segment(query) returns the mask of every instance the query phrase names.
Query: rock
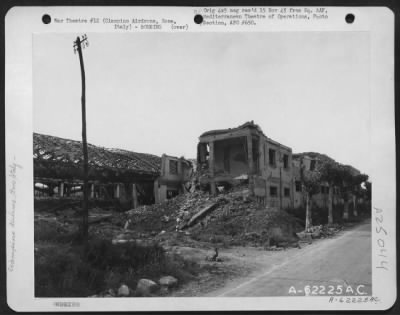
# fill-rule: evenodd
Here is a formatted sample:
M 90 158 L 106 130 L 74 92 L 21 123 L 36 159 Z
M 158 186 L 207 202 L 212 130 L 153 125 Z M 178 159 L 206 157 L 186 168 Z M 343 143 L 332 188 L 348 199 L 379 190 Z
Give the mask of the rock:
M 241 175 L 236 177 L 233 179 L 240 180 L 247 180 L 248 179 L 248 175 L 247 174 L 243 174 Z
M 114 290 L 115 289 L 110 289 L 106 292 L 109 296 L 110 295 L 115 297 L 116 295 L 116 294 Z
M 124 284 L 122 284 L 118 290 L 118 296 L 125 296 L 125 297 L 130 295 L 130 290 L 128 286 Z
M 158 290 L 158 284 L 153 281 L 148 279 L 140 279 L 138 282 L 136 289 L 136 294 L 140 296 L 148 296 L 152 293 Z
M 159 279 L 159 283 L 161 286 L 168 287 L 168 288 L 176 286 L 178 284 L 178 280 L 175 277 L 171 276 L 165 276 Z
M 304 239 L 306 235 L 306 234 L 303 230 L 302 232 L 296 233 L 296 234 L 300 239 Z
M 168 287 L 166 286 L 162 286 L 160 289 L 160 294 L 167 294 L 169 291 Z
M 128 240 L 124 240 L 120 239 L 118 240 L 114 239 L 113 241 L 112 239 L 112 244 L 116 245 L 117 244 L 123 244 L 128 242 Z
M 312 238 L 320 238 L 321 237 L 321 233 L 320 230 L 316 230 L 316 231 L 311 233 Z
M 125 233 L 120 233 L 122 234 L 118 234 L 115 238 L 116 240 L 120 240 L 125 238 Z

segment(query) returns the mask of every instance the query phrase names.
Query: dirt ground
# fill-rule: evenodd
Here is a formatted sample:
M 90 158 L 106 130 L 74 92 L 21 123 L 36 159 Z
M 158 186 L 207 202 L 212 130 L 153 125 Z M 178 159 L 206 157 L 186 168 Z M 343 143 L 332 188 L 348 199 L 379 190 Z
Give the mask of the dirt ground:
M 198 275 L 197 279 L 171 292 L 168 296 L 188 296 L 203 296 L 210 292 L 214 291 L 225 286 L 227 282 L 245 278 L 265 268 L 265 262 L 267 261 L 273 264 L 299 251 L 299 249 L 293 248 L 274 251 L 266 250 L 262 247 L 251 247 L 237 246 L 229 248 L 220 249 L 218 257 L 222 260 L 219 262 L 206 261 L 206 257 L 212 256 L 215 252 L 213 248 L 207 249 L 203 248 L 183 247 L 176 246 L 172 249 L 181 255 L 185 259 L 197 261 L 203 266 L 206 271 Z
M 266 264 L 274 265 L 300 251 L 308 245 L 307 240 L 300 243 L 296 233 L 303 229 L 303 222 L 285 211 L 259 205 L 248 193 L 247 189 L 240 187 L 214 197 L 206 193 L 199 191 L 178 196 L 164 203 L 150 206 L 144 206 L 124 212 L 115 211 L 112 206 L 91 208 L 89 217 L 90 227 L 89 234 L 98 238 L 112 240 L 113 244 L 132 242 L 144 245 L 157 243 L 164 248 L 166 254 L 177 255 L 188 261 L 199 265 L 201 270 L 191 282 L 179 285 L 176 289 L 158 294 L 164 296 L 201 296 L 218 289 L 235 279 L 241 279 L 265 269 Z M 81 219 L 79 204 L 73 206 L 57 207 L 57 211 L 53 211 L 54 205 L 46 208 L 46 203 L 42 203 L 40 209 L 35 207 L 35 250 L 40 251 L 51 243 L 68 244 L 71 233 L 76 233 Z M 218 247 L 218 255 L 216 261 L 211 260 Z M 204 215 L 197 217 L 203 211 Z
M 305 241 L 300 243 L 300 248 L 277 248 L 274 250 L 267 250 L 263 247 L 245 246 L 236 246 L 219 250 L 219 256 L 222 262 L 209 262 L 204 258 L 211 255 L 215 252 L 212 248 L 208 249 L 204 249 L 188 247 L 182 247 L 177 246 L 172 249 L 179 253 L 186 259 L 192 259 L 201 262 L 202 266 L 207 266 L 208 270 L 199 275 L 197 279 L 171 292 L 168 296 L 179 297 L 212 296 L 228 286 L 233 288 L 237 285 L 245 282 L 268 269 L 279 265 L 283 262 L 299 256 L 311 249 L 316 248 L 322 243 L 328 240 L 320 237 L 320 239 L 313 239 L 311 243 Z M 336 238 L 357 225 L 356 223 L 348 223 L 339 231 L 328 239 Z

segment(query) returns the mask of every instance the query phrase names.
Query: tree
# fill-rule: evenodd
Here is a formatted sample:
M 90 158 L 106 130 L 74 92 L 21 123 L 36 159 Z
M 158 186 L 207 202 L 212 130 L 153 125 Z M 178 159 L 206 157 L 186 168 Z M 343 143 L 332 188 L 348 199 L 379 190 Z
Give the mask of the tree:
M 367 180 L 366 182 L 365 180 L 364 186 L 365 184 L 365 189 L 364 194 L 365 194 L 364 198 L 365 197 L 367 201 L 371 201 L 372 193 L 372 186 L 371 182 Z
M 317 164 L 314 170 L 310 171 L 309 169 L 307 171 L 302 158 L 300 161 L 300 172 L 301 180 L 303 188 L 302 191 L 305 196 L 306 200 L 306 215 L 305 230 L 308 232 L 312 225 L 312 205 L 311 201 L 313 195 L 319 192 L 322 177 L 321 168 L 321 163 L 315 163 Z
M 346 220 L 349 218 L 349 203 L 352 196 L 354 186 L 353 181 L 354 183 L 354 176 L 349 166 L 345 165 L 341 165 L 340 168 L 340 174 L 342 181 L 341 190 L 344 201 L 344 207 L 343 214 L 342 218 Z
M 367 182 L 368 180 L 368 175 L 364 174 L 360 174 L 353 176 L 352 181 L 353 188 L 352 192 L 353 198 L 353 216 L 358 216 L 357 202 L 357 198 L 362 197 L 363 193 L 361 189 L 361 184 Z
M 342 174 L 340 166 L 340 164 L 332 160 L 333 161 L 325 161 L 325 162 L 321 170 L 322 175 L 322 179 L 327 182 L 328 182 L 329 186 L 328 212 L 328 224 L 333 224 L 333 199 L 334 187 L 340 185 L 342 180 Z

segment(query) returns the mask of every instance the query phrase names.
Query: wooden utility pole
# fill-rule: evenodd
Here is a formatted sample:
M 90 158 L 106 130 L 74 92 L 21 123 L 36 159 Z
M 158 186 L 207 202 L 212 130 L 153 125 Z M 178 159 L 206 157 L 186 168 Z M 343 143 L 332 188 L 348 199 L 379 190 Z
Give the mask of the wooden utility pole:
M 82 49 L 88 46 L 87 36 L 83 34 L 82 39 L 78 36 L 73 45 L 75 54 L 77 51 L 79 57 L 81 74 L 82 90 L 81 102 L 82 108 L 82 135 L 83 157 L 83 174 L 84 178 L 83 191 L 83 200 L 82 219 L 81 234 L 82 240 L 86 246 L 88 242 L 88 182 L 88 153 L 87 146 L 86 123 L 86 95 L 85 91 L 86 87 L 85 76 L 84 64 L 83 60 Z
M 282 182 L 282 167 L 280 164 L 279 168 L 280 174 L 279 196 L 279 201 L 280 209 L 281 211 L 283 207 L 282 192 L 283 187 Z
M 283 207 L 282 208 L 283 203 L 282 198 L 282 192 L 283 188 L 282 181 L 282 167 L 283 159 L 281 151 L 281 147 L 279 147 L 279 174 L 280 178 L 279 187 L 279 207 L 281 211 Z

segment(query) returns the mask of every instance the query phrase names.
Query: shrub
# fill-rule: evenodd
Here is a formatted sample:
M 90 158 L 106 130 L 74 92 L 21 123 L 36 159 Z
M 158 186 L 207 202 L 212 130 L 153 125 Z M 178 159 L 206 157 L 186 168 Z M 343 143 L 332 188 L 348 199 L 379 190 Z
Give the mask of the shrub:
M 65 244 L 43 247 L 35 252 L 35 297 L 58 297 L 62 296 L 75 297 L 89 296 L 110 289 L 116 289 L 123 283 L 134 289 L 137 282 L 142 276 L 154 279 L 164 275 L 171 275 L 177 278 L 182 283 L 192 278 L 198 272 L 199 267 L 196 263 L 185 260 L 179 256 L 175 255 L 170 256 L 166 255 L 162 247 L 157 244 L 149 245 L 143 245 L 132 242 L 114 245 L 111 241 L 99 239 L 92 239 L 89 243 L 88 251 L 82 255 L 82 248 Z
M 99 270 L 94 269 L 86 262 L 81 259 L 79 253 L 68 247 L 58 247 L 51 247 L 37 253 L 35 253 L 35 296 L 47 296 L 51 297 L 64 296 L 86 296 L 93 292 L 93 288 L 101 286 L 102 282 L 102 276 Z
M 130 242 L 121 244 L 112 244 L 110 240 L 95 239 L 89 242 L 89 249 L 87 253 L 87 260 L 95 267 L 106 270 L 113 268 L 115 269 L 128 270 L 128 268 L 139 268 L 147 264 L 151 264 L 160 261 L 164 254 L 163 248 L 157 244 L 146 246 L 140 245 L 134 242 Z
M 229 235 L 233 237 L 238 234 L 242 232 L 243 228 L 241 225 L 242 224 L 238 224 L 235 222 L 228 222 L 222 226 L 222 230 L 221 230 L 224 235 Z
M 73 243 L 79 238 L 78 229 L 73 230 L 69 230 L 64 227 L 56 222 L 49 222 L 42 220 L 44 221 L 35 222 L 34 237 L 34 242 L 41 242 L 46 241 L 44 242 L 63 243 Z

